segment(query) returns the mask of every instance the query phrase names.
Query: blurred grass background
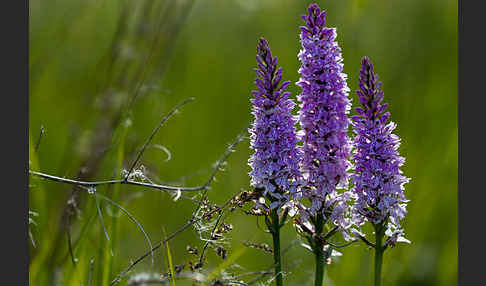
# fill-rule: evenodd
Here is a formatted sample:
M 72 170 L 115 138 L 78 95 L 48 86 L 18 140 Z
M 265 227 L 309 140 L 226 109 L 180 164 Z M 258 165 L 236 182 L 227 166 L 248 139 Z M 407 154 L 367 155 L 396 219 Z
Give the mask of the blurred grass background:
M 121 168 L 128 168 L 136 153 L 163 115 L 179 102 L 189 97 L 195 97 L 196 101 L 187 105 L 159 131 L 153 143 L 163 145 L 170 150 L 172 157 L 167 163 L 165 152 L 152 148 L 145 153 L 141 162 L 156 182 L 201 185 L 209 175 L 211 166 L 235 137 L 251 119 L 249 97 L 253 86 L 256 43 L 259 36 L 265 36 L 284 71 L 284 79 L 297 81 L 300 18 L 311 1 L 283 0 L 138 0 L 70 0 L 30 0 L 30 34 L 29 155 L 31 169 L 67 177 L 93 180 L 119 177 Z M 457 1 L 385 1 L 343 0 L 339 1 L 315 1 L 328 12 L 327 23 L 337 29 L 352 98 L 355 103 L 360 60 L 365 55 L 370 57 L 381 80 L 393 121 L 398 123 L 397 133 L 402 139 L 401 154 L 406 157 L 404 173 L 413 180 L 406 186 L 406 195 L 410 201 L 404 227 L 411 245 L 403 244 L 386 252 L 384 260 L 384 285 L 455 285 L 457 279 Z M 93 197 L 82 191 L 73 190 L 71 186 L 31 178 L 29 197 L 30 210 L 38 213 L 30 227 L 37 247 L 30 246 L 29 285 L 89 285 L 90 261 L 93 260 L 92 285 L 104 285 L 148 248 L 143 236 L 133 223 L 106 203 L 101 204 L 111 241 L 107 242 L 96 213 Z M 194 207 L 193 203 L 181 200 L 175 203 L 167 194 L 125 186 L 110 186 L 97 189 L 127 208 L 144 227 L 154 243 L 160 241 L 164 232 L 171 233 L 188 220 Z M 344 254 L 327 269 L 326 285 L 371 285 L 373 254 L 360 243 L 342 250 Z M 220 204 L 241 188 L 247 188 L 249 184 L 247 160 L 249 156 L 248 142 L 243 142 L 230 157 L 225 171 L 219 174 L 209 194 L 210 200 Z M 271 243 L 270 236 L 258 228 L 255 217 L 248 217 L 237 212 L 228 220 L 234 227 L 228 255 L 241 250 L 243 240 Z M 285 264 L 294 264 L 285 280 L 287 285 L 310 285 L 314 268 L 312 254 L 296 245 L 283 258 Z M 185 249 L 188 244 L 201 248 L 202 244 L 193 228 L 169 242 L 174 264 L 181 264 L 191 258 Z M 271 256 L 255 249 L 245 249 L 236 261 L 248 271 L 266 270 L 272 263 Z M 167 272 L 167 252 L 163 248 L 155 253 L 155 265 L 148 259 L 135 267 L 131 274 L 143 272 Z M 283 249 L 296 237 L 294 229 L 287 225 L 283 230 Z M 67 232 L 72 236 L 74 253 L 77 260 L 75 267 L 68 254 Z M 216 267 L 222 260 L 210 251 L 208 267 Z M 39 148 L 34 150 L 42 125 L 45 129 Z M 292 84 L 290 88 L 294 97 L 301 90 Z M 182 285 L 191 285 L 186 281 L 176 281 Z

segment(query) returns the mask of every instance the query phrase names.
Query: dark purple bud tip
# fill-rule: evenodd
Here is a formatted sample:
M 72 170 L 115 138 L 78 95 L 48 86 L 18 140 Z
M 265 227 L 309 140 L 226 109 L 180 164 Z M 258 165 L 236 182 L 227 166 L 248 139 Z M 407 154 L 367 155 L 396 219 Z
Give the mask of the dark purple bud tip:
M 268 42 L 265 38 L 261 37 L 258 42 L 257 47 L 257 62 L 263 64 L 268 67 L 272 65 L 273 60 L 272 59 L 272 54 L 268 44 Z
M 325 18 L 326 12 L 325 10 L 321 10 L 319 6 L 315 3 L 313 3 L 309 5 L 308 10 L 308 15 L 303 15 L 302 17 L 310 29 L 323 27 L 325 24 Z
M 378 81 L 378 75 L 374 73 L 373 65 L 371 63 L 369 57 L 362 57 L 360 75 L 359 80 L 359 84 L 360 90 L 356 91 L 361 104 L 364 106 L 365 113 L 368 114 L 367 119 L 374 120 L 380 116 L 385 110 L 387 105 L 382 103 L 383 97 L 383 93 L 380 89 L 382 83 Z

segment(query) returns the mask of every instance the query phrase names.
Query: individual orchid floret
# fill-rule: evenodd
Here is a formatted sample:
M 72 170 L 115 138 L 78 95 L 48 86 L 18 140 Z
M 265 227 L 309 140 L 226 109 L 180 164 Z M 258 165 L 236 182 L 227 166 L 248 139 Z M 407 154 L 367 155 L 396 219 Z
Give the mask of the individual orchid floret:
M 355 149 L 353 158 L 355 162 L 355 173 L 351 176 L 354 186 L 352 190 L 357 197 L 353 210 L 353 214 L 356 226 L 368 221 L 374 225 L 382 224 L 386 230 L 384 234 L 389 237 L 389 244 L 398 241 L 409 241 L 402 237 L 403 232 L 400 226 L 400 220 L 405 217 L 407 201 L 403 192 L 405 183 L 410 180 L 402 175 L 400 168 L 404 162 L 404 158 L 399 155 L 398 148 L 400 144 L 400 138 L 391 132 L 397 127 L 394 122 L 388 122 L 391 113 L 385 111 L 387 104 L 382 103 L 385 94 L 380 90 L 381 84 L 373 70 L 373 66 L 367 57 L 363 57 L 359 81 L 360 89 L 356 91 L 362 107 L 356 108 L 358 115 L 353 116 L 354 144 Z
M 290 92 L 284 91 L 291 82 L 287 81 L 282 83 L 282 69 L 277 67 L 277 58 L 273 57 L 267 42 L 264 38 L 260 38 L 257 48 L 257 64 L 258 68 L 254 69 L 257 75 L 255 82 L 257 89 L 252 91 L 253 114 L 255 118 L 250 130 L 250 147 L 254 152 L 248 161 L 252 169 L 250 173 L 251 185 L 257 189 L 262 190 L 262 195 L 269 196 L 271 202 L 270 209 L 275 209 L 280 207 L 290 200 L 290 194 L 295 193 L 300 176 L 299 163 L 301 155 L 297 146 L 296 123 L 296 118 L 290 113 L 296 104 L 289 98 Z

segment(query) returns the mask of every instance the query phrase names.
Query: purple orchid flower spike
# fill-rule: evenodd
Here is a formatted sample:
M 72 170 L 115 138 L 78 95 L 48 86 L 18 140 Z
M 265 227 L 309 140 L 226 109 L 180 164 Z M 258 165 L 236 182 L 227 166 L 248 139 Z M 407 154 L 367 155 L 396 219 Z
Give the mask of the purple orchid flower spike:
M 354 139 L 355 153 L 354 152 L 355 172 L 351 177 L 354 184 L 352 191 L 356 194 L 357 198 L 354 208 L 355 224 L 362 225 L 366 220 L 374 224 L 386 223 L 389 217 L 389 222 L 386 227 L 390 238 L 394 237 L 399 238 L 395 234 L 400 231 L 400 221 L 406 215 L 406 199 L 403 192 L 405 183 L 409 182 L 409 179 L 402 175 L 400 168 L 406 160 L 399 155 L 398 148 L 400 144 L 400 138 L 391 132 L 397 127 L 393 122 L 386 123 L 390 117 L 390 113 L 385 111 L 388 105 L 383 103 L 384 93 L 380 89 L 382 83 L 378 81 L 378 77 L 375 73 L 368 57 L 363 57 L 359 81 L 360 89 L 356 91 L 362 106 L 355 108 L 358 114 L 352 117 L 353 121 L 353 128 L 356 135 Z
M 400 168 L 404 162 L 404 158 L 399 155 L 398 148 L 400 144 L 400 138 L 391 132 L 397 127 L 393 122 L 387 123 L 390 117 L 390 113 L 385 111 L 387 104 L 383 104 L 384 93 L 380 89 L 382 84 L 378 80 L 378 75 L 374 74 L 373 66 L 368 58 L 363 57 L 359 81 L 360 89 L 356 91 L 362 107 L 355 108 L 358 114 L 352 117 L 354 133 L 354 149 L 355 173 L 351 176 L 354 186 L 352 190 L 357 198 L 353 207 L 354 224 L 360 226 L 367 221 L 371 223 L 375 230 L 375 241 L 373 245 L 375 249 L 375 286 L 381 286 L 381 271 L 384 252 L 388 246 L 393 246 L 398 242 L 411 242 L 403 237 L 404 233 L 399 221 L 405 217 L 407 201 L 403 193 L 404 185 L 410 179 L 404 176 Z M 363 239 L 363 234 L 357 234 Z
M 301 77 L 297 84 L 302 88 L 302 92 L 298 98 L 301 109 L 299 113 L 301 128 L 300 136 L 303 142 L 303 156 L 302 169 L 304 173 L 305 186 L 301 193 L 301 198 L 307 198 L 312 202 L 308 210 L 312 217 L 321 212 L 326 218 L 331 214 L 334 222 L 346 225 L 343 211 L 333 211 L 333 206 L 338 205 L 345 209 L 345 199 L 349 196 L 343 196 L 337 193 L 336 189 L 345 189 L 348 185 L 348 175 L 347 170 L 352 166 L 349 162 L 351 143 L 347 134 L 349 123 L 348 114 L 350 110 L 349 89 L 346 82 L 346 75 L 342 73 L 343 69 L 341 50 L 336 41 L 336 29 L 325 27 L 325 11 L 320 9 L 316 4 L 310 4 L 307 15 L 301 16 L 307 25 L 301 27 L 301 39 L 302 49 L 299 54 L 299 58 L 302 64 L 299 70 Z
M 252 169 L 250 173 L 251 185 L 256 188 L 263 189 L 263 195 L 269 195 L 272 200 L 270 205 L 271 209 L 279 208 L 289 201 L 291 193 L 295 193 L 300 175 L 299 169 L 300 151 L 297 147 L 296 121 L 291 112 L 295 105 L 293 101 L 289 99 L 290 93 L 285 91 L 291 81 L 286 81 L 280 84 L 282 77 L 282 69 L 277 67 L 277 58 L 273 56 L 266 40 L 262 37 L 257 44 L 257 62 L 258 68 L 254 69 L 259 78 L 254 79 L 257 90 L 252 91 L 253 114 L 255 119 L 250 130 L 251 148 L 254 152 L 248 161 Z

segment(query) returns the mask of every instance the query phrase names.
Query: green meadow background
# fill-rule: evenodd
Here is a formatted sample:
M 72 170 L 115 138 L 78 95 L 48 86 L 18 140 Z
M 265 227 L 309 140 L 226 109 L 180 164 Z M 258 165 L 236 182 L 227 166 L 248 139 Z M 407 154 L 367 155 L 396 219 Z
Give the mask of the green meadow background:
M 120 171 L 129 167 L 139 149 L 163 116 L 178 103 L 189 97 L 196 98 L 163 126 L 152 142 L 170 149 L 171 159 L 159 148 L 148 148 L 141 161 L 150 179 L 165 184 L 201 185 L 210 174 L 210 169 L 227 147 L 252 119 L 249 100 L 254 77 L 256 43 L 260 36 L 265 36 L 284 71 L 284 78 L 294 82 L 298 80 L 299 25 L 310 1 L 284 0 L 137 0 L 30 0 L 29 160 L 31 169 L 60 176 L 90 180 L 120 178 Z M 404 227 L 411 244 L 402 244 L 385 252 L 383 285 L 457 285 L 457 2 L 450 0 L 367 1 L 362 0 L 316 1 L 327 13 L 327 25 L 336 27 L 353 104 L 358 102 L 356 95 L 361 57 L 366 55 L 370 57 L 381 80 L 392 118 L 398 125 L 396 132 L 403 140 L 399 151 L 407 159 L 402 171 L 412 180 L 406 187 L 406 196 L 410 201 Z M 39 215 L 30 215 L 36 223 L 29 225 L 35 246 L 29 240 L 30 254 L 29 275 L 30 285 L 106 285 L 132 261 L 148 249 L 144 236 L 124 214 L 104 202 L 100 205 L 110 240 L 106 241 L 96 210 L 94 197 L 83 190 L 73 191 L 72 186 L 30 177 L 29 209 Z M 106 195 L 127 209 L 143 226 L 154 244 L 189 220 L 195 204 L 182 198 L 175 203 L 170 195 L 138 187 L 113 185 L 98 188 L 97 192 Z M 209 251 L 206 272 L 222 269 L 227 272 L 241 273 L 268 269 L 272 263 L 271 255 L 242 245 L 244 241 L 271 243 L 271 237 L 262 230 L 263 221 L 236 211 L 225 221 L 234 225 L 227 244 L 228 259 L 242 267 L 227 268 L 213 250 Z M 373 253 L 360 242 L 343 250 L 343 256 L 333 261 L 326 272 L 325 285 L 372 285 Z M 209 194 L 210 201 L 220 204 L 237 191 L 249 187 L 248 141 L 243 141 L 228 159 L 224 171 L 218 174 Z M 295 243 L 283 257 L 283 263 L 288 266 L 285 285 L 313 285 L 313 255 Z M 173 263 L 181 264 L 195 257 L 185 251 L 187 244 L 201 249 L 203 244 L 194 228 L 190 228 L 168 243 Z M 136 266 L 118 285 L 126 285 L 129 277 L 139 273 L 166 273 L 168 269 L 167 248 L 163 247 L 156 251 L 153 266 L 148 258 Z M 297 235 L 292 226 L 283 227 L 282 249 L 292 244 Z M 290 89 L 293 99 L 301 90 L 292 83 Z M 190 280 L 176 280 L 176 285 L 192 285 Z M 68 236 L 76 262 L 69 256 Z M 37 148 L 41 126 L 45 131 Z

